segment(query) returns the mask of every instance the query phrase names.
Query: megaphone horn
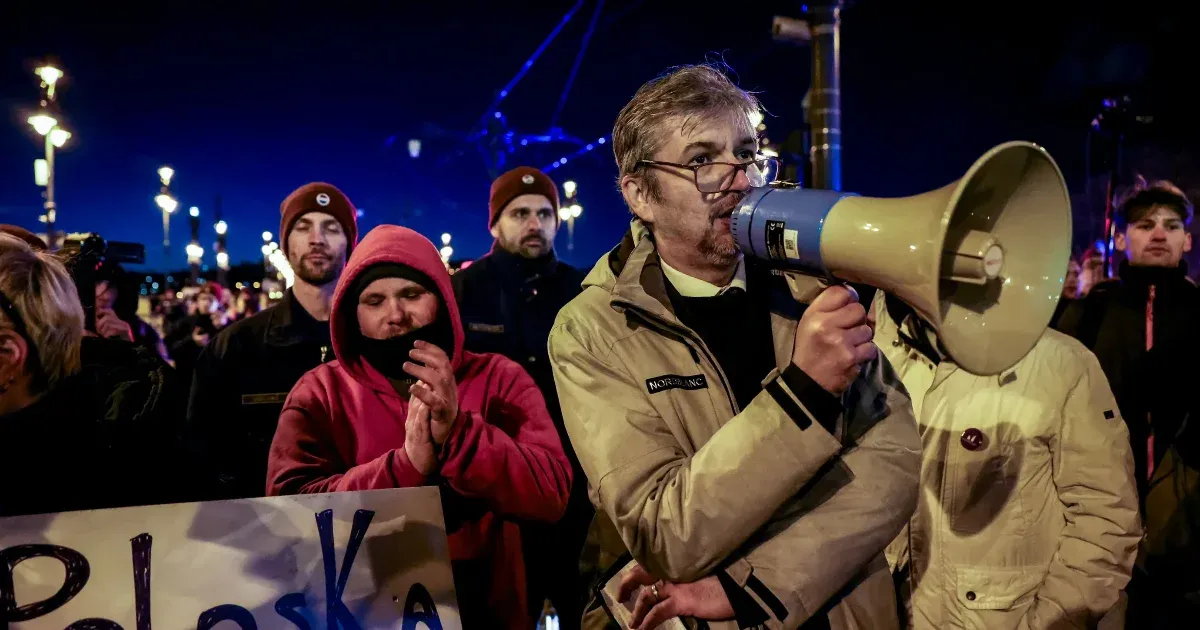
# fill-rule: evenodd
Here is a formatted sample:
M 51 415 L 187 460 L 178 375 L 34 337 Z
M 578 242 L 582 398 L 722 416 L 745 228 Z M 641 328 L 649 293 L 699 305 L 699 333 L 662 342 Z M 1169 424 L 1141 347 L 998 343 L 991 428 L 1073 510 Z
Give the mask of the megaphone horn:
M 905 301 L 937 329 L 942 343 L 957 366 L 978 375 L 995 375 L 1009 368 L 1029 352 L 1045 330 L 1060 297 L 1070 253 L 1071 217 L 1069 194 L 1060 169 L 1044 149 L 1029 142 L 1011 142 L 994 147 L 975 162 L 963 178 L 940 189 L 905 198 L 883 199 L 777 184 L 752 190 L 732 215 L 731 230 L 742 253 L 764 260 L 785 271 L 872 285 Z

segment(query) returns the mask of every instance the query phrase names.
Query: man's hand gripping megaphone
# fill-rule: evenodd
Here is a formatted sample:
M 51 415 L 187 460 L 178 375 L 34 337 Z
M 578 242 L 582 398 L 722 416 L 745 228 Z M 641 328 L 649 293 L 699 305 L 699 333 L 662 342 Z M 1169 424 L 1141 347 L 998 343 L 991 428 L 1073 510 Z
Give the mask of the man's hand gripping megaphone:
M 861 365 L 875 358 L 877 349 L 873 342 L 873 327 L 867 316 L 867 309 L 860 303 L 857 291 L 848 284 L 830 284 L 824 279 L 784 272 L 789 288 L 796 299 L 809 305 L 798 323 L 791 361 L 824 389 L 836 395 L 842 394 L 858 376 L 861 370 Z

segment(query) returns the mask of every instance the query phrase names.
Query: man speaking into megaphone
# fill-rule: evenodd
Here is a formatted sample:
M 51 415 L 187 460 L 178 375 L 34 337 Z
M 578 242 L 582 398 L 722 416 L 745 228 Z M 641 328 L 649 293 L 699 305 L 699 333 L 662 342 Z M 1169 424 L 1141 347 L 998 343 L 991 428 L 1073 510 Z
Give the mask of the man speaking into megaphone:
M 759 154 L 751 116 L 760 109 L 757 100 L 712 66 L 687 66 L 645 84 L 619 114 L 612 134 L 621 191 L 635 217 L 622 243 L 598 261 L 584 283 L 583 293 L 560 312 L 548 344 L 567 431 L 588 480 L 589 496 L 598 509 L 592 540 L 602 542 L 601 556 L 614 560 L 600 596 L 589 608 L 583 627 L 606 627 L 609 614 L 626 627 L 652 628 L 674 616 L 706 619 L 713 630 L 763 624 L 771 628 L 896 628 L 894 588 L 882 553 L 915 509 L 920 446 L 909 400 L 891 368 L 878 355 L 858 297 L 848 287 L 831 287 L 807 305 L 794 300 L 783 279 L 739 251 L 730 229 L 731 216 L 753 187 L 765 184 L 770 165 Z

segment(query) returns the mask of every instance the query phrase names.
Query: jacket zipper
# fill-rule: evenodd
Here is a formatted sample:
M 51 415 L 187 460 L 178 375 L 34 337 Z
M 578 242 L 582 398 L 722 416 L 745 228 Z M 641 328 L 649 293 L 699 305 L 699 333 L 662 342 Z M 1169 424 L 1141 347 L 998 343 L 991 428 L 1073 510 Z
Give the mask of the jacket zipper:
M 694 361 L 699 365 L 701 360 L 688 336 L 695 336 L 693 332 L 683 326 L 681 330 L 672 330 L 673 326 L 650 314 L 646 313 L 631 303 L 621 303 L 648 325 L 667 335 L 678 338 L 688 349 Z M 711 354 L 702 340 L 695 340 L 706 358 L 710 361 L 721 380 L 721 384 L 735 415 L 740 413 L 740 409 L 733 395 L 732 390 L 720 365 Z
M 321 363 L 324 363 L 327 355 L 328 350 L 328 346 L 323 345 L 320 349 L 321 351 L 321 357 L 320 359 Z
M 1146 335 L 1146 351 L 1148 352 L 1152 349 L 1154 340 L 1154 303 L 1156 296 L 1156 289 L 1155 285 L 1150 285 L 1146 307 Z M 1146 480 L 1151 481 L 1155 467 L 1154 430 L 1150 413 L 1148 410 L 1146 418 L 1149 429 L 1146 448 L 1147 452 Z

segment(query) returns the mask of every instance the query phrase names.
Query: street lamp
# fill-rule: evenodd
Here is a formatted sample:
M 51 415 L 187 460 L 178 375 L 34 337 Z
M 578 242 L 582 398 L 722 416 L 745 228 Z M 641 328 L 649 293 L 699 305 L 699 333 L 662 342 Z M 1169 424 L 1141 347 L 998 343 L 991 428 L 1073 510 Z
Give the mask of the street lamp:
M 26 120 L 39 135 L 44 137 L 44 158 L 35 162 L 35 183 L 45 187 L 44 198 L 44 214 L 40 219 L 47 224 L 47 239 L 50 249 L 55 249 L 57 241 L 55 228 L 56 214 L 56 204 L 54 194 L 55 172 L 55 148 L 62 148 L 71 137 L 69 132 L 59 127 L 59 120 L 49 112 L 55 109 L 55 91 L 57 82 L 63 77 L 63 72 L 54 66 L 47 65 L 36 68 L 35 73 L 41 80 L 42 95 L 39 112 Z M 45 166 L 41 166 L 38 162 L 43 162 Z
M 576 198 L 577 188 L 577 184 L 573 181 L 567 181 L 563 183 L 564 195 L 564 202 L 559 209 L 559 215 L 560 221 L 566 222 L 568 227 L 568 250 L 573 251 L 573 240 L 574 224 L 575 220 L 581 216 L 583 209 Z
M 163 220 L 164 238 L 163 243 L 164 249 L 164 253 L 169 253 L 169 229 L 170 215 L 178 208 L 178 202 L 171 194 L 170 183 L 175 173 L 174 169 L 168 166 L 162 166 L 157 171 L 161 184 L 160 193 L 155 197 L 155 201 L 162 211 Z
M 450 244 L 452 238 L 449 233 L 443 233 L 441 236 L 441 241 L 443 246 L 439 251 L 442 260 L 447 269 L 449 269 L 450 259 L 454 251 Z
M 191 276 L 194 283 L 199 280 L 200 272 L 200 267 L 204 250 L 200 244 L 199 239 L 200 219 L 199 221 L 200 212 L 198 207 L 192 206 L 189 210 L 191 234 L 191 239 L 188 249 L 188 260 L 191 270 Z
M 50 100 L 54 100 L 56 84 L 65 75 L 62 71 L 55 67 L 50 65 L 35 68 L 35 74 L 40 77 L 47 91 L 47 96 Z
M 263 254 L 264 274 L 264 278 L 272 276 L 270 256 L 272 250 L 269 244 L 271 243 L 272 235 L 271 231 L 264 231 L 261 235 L 263 240 L 263 244 L 261 250 Z

